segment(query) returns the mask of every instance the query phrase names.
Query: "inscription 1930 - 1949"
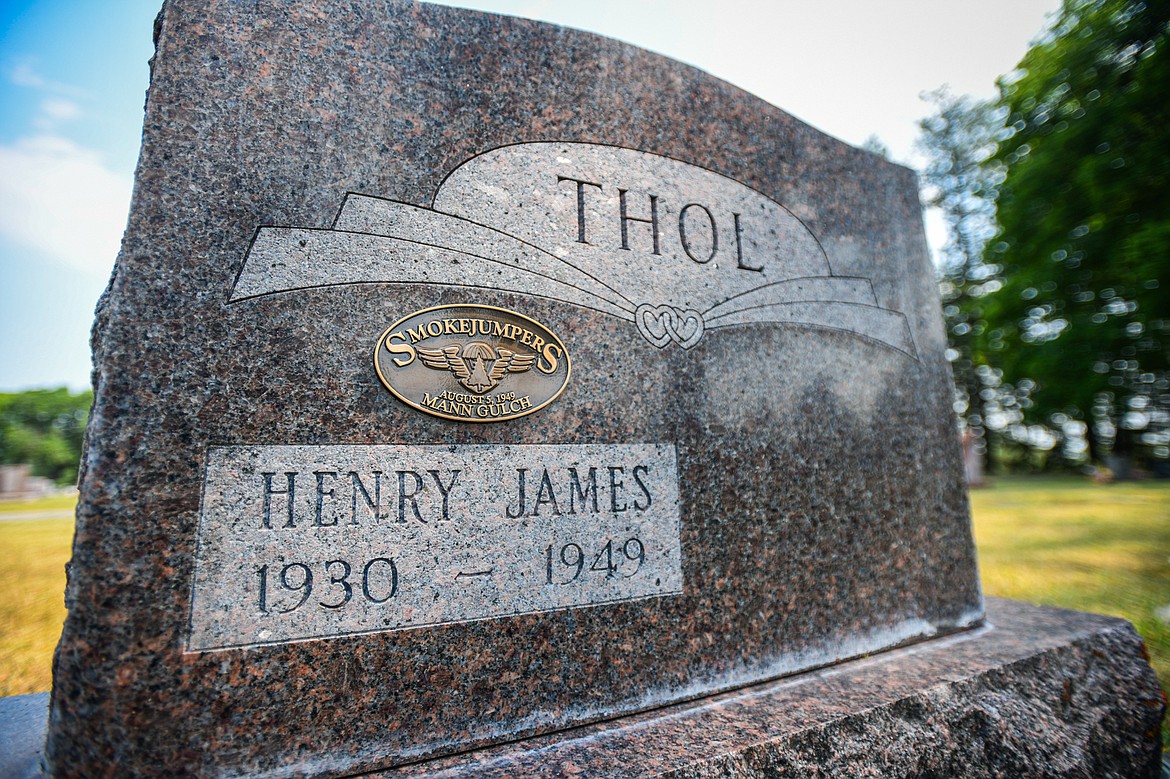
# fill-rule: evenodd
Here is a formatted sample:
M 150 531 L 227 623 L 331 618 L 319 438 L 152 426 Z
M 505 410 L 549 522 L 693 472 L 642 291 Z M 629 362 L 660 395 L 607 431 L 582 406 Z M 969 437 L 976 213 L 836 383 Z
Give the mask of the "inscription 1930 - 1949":
M 672 445 L 344 446 L 220 447 L 208 452 L 188 650 L 193 651 L 409 628 L 669 595 L 682 591 L 676 454 Z

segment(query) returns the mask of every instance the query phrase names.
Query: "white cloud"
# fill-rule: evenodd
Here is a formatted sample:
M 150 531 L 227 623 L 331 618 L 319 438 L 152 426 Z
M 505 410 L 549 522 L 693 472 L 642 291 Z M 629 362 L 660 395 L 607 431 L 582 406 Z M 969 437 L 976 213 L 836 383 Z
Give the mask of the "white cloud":
M 9 68 L 7 74 L 8 80 L 15 85 L 41 90 L 53 93 L 75 97 L 82 97 L 86 95 L 86 91 L 72 85 L 49 80 L 40 75 L 28 60 L 17 64 L 13 67 Z
M 51 119 L 64 121 L 78 118 L 82 113 L 80 106 L 71 101 L 57 98 L 51 98 L 43 101 L 41 105 L 41 110 L 44 115 Z
M 97 153 L 58 136 L 45 134 L 21 139 L 11 145 L 0 145 L 0 232 L 14 242 L 37 251 L 89 275 L 104 276 L 108 274 L 117 253 L 126 221 L 132 187 L 132 175 L 108 170 Z
M 51 97 L 43 100 L 40 105 L 38 114 L 34 119 L 32 123 L 42 134 L 51 135 L 56 131 L 60 124 L 80 118 L 84 113 L 81 107 L 72 101 L 60 98 Z
M 26 62 L 22 62 L 11 69 L 8 74 L 9 80 L 14 84 L 21 86 L 36 88 L 44 88 L 47 84 L 46 80 L 36 72 L 30 64 Z

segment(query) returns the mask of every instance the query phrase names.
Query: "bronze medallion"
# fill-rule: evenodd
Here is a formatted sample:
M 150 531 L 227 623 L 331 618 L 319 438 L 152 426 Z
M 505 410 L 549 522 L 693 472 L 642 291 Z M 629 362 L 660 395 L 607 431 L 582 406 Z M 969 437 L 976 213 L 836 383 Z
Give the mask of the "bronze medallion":
M 537 411 L 555 400 L 567 386 L 570 374 L 569 356 L 563 342 L 543 325 L 514 311 L 476 304 L 438 306 L 415 312 L 395 322 L 379 337 L 373 360 L 380 380 L 396 397 L 414 408 L 441 418 L 467 422 L 496 422 L 517 418 Z

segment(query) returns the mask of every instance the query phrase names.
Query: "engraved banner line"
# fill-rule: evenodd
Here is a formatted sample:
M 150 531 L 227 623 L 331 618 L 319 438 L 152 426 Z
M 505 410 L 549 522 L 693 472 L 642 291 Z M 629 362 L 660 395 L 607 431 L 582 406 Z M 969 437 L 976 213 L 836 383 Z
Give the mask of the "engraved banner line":
M 487 232 L 473 238 L 501 239 L 507 243 L 515 243 L 521 257 L 527 259 L 531 250 L 570 269 L 574 276 L 580 276 L 606 290 L 628 305 L 631 314 L 637 304 L 613 286 L 563 257 L 518 236 L 460 215 L 447 213 L 434 208 L 420 207 L 412 204 L 355 193 L 347 193 L 332 225 L 332 229 L 388 237 L 463 253 L 488 261 L 508 265 L 504 259 L 483 255 L 465 248 L 459 249 L 448 245 L 423 241 L 393 234 L 389 227 L 362 217 L 360 210 L 352 206 L 362 203 L 375 203 L 407 216 L 417 224 L 424 222 L 429 218 L 437 222 L 443 237 L 449 241 L 454 237 L 451 228 L 455 226 L 470 228 L 473 233 Z M 579 284 L 580 279 L 566 279 L 544 273 L 540 269 L 528 268 L 529 272 L 564 283 L 587 294 L 591 292 Z M 622 308 L 626 307 L 614 301 L 608 300 Z M 603 293 L 599 298 L 608 299 Z
M 462 217 L 394 201 L 380 201 L 411 223 L 405 229 L 396 225 L 373 232 L 370 225 L 361 224 L 364 230 L 345 229 L 357 218 L 346 218 L 346 206 L 353 200 L 380 200 L 356 194 L 348 195 L 332 229 L 265 226 L 258 228 L 228 301 L 234 303 L 261 296 L 321 287 L 374 283 L 412 283 L 495 290 L 547 298 L 633 321 L 645 339 L 662 349 L 672 341 L 688 349 L 700 340 L 705 330 L 751 323 L 791 324 L 848 333 L 918 359 L 905 314 L 878 306 L 870 280 L 861 277 L 811 276 L 773 282 L 738 293 L 701 311 L 648 302 L 637 303 L 562 257 L 522 239 Z M 491 285 L 468 283 L 467 278 L 478 270 L 493 278 Z M 434 239 L 424 240 L 389 233 L 411 232 L 412 227 Z M 459 245 L 459 235 L 477 243 L 483 254 Z M 860 321 L 843 324 L 835 314 L 860 314 Z M 434 256 L 438 262 L 422 262 L 418 257 L 418 246 Z
M 402 283 L 427 283 L 476 289 L 491 289 L 527 294 L 573 304 L 603 313 L 620 316 L 628 321 L 634 321 L 634 303 L 616 290 L 611 290 L 622 302 L 612 301 L 581 287 L 536 270 L 513 267 L 503 260 L 464 250 L 418 240 L 350 230 L 266 226 L 259 229 L 228 303 L 236 303 L 263 296 L 319 288 L 357 284 Z M 581 293 L 595 304 L 591 306 L 577 300 L 529 290 L 520 285 L 515 289 L 454 281 L 444 282 L 428 280 L 424 271 L 421 278 L 408 278 L 402 268 L 397 278 L 387 278 L 367 266 L 365 277 L 341 281 L 316 280 L 310 268 L 300 275 L 300 279 L 285 283 L 272 278 L 264 279 L 258 278 L 258 271 L 250 265 L 253 257 L 273 250 L 263 244 L 273 233 L 281 232 L 293 236 L 298 233 L 332 236 L 357 236 L 376 239 L 383 249 L 393 249 L 398 243 L 419 246 L 499 265 L 514 271 L 545 279 L 553 285 L 569 287 Z M 563 263 L 587 276 L 585 272 L 568 263 Z M 607 304 L 618 311 L 596 305 L 600 303 Z M 559 262 L 565 262 L 550 253 L 544 252 Z M 318 277 L 328 269 L 318 269 Z M 257 274 L 257 278 L 248 278 L 249 273 Z

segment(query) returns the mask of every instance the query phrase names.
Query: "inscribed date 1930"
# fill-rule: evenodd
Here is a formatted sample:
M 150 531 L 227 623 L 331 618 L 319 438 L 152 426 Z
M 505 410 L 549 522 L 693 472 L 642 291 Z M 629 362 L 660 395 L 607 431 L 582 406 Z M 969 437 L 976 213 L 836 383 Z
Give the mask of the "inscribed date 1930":
M 200 651 L 404 629 L 664 596 L 682 592 L 677 463 L 674 446 L 663 444 L 606 445 L 296 446 L 216 447 L 208 451 L 187 651 Z

